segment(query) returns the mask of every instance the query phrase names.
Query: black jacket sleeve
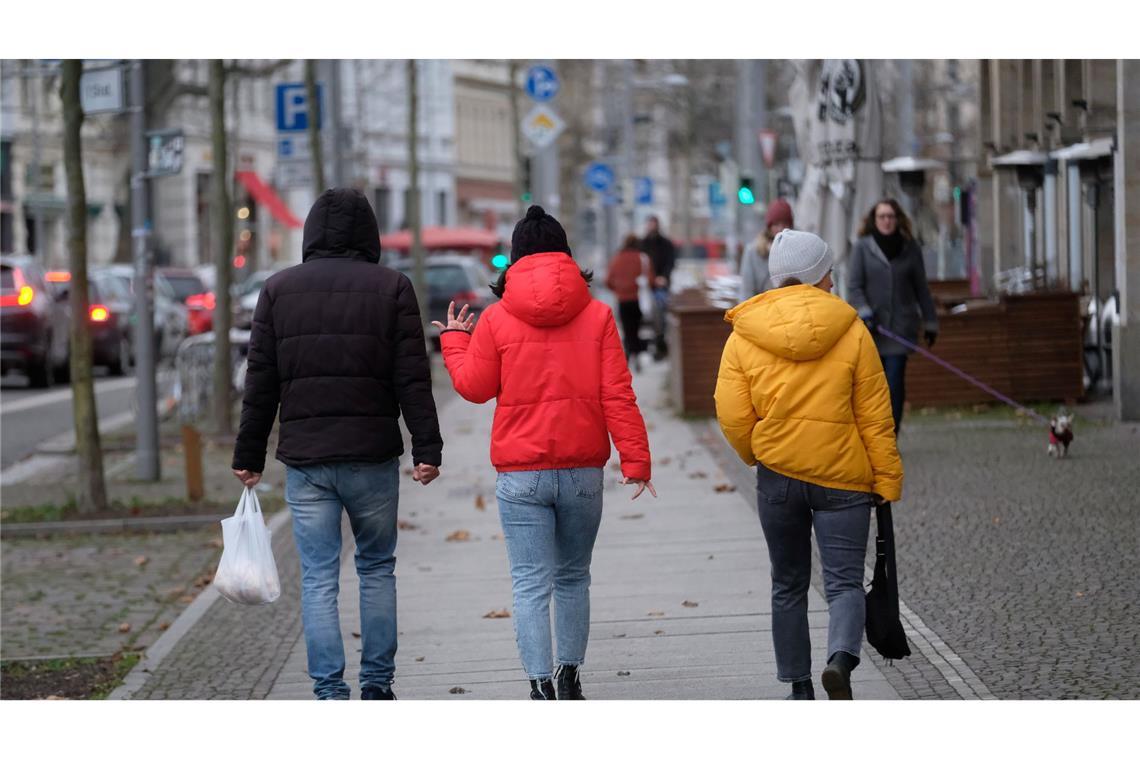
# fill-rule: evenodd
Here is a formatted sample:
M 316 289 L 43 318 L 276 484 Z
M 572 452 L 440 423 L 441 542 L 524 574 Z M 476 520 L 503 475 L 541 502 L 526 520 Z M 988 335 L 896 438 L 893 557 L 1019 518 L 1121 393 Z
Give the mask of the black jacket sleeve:
M 280 398 L 280 385 L 277 364 L 277 350 L 272 311 L 273 304 L 267 288 L 261 288 L 252 323 L 242 409 L 232 464 L 233 469 L 263 472 L 269 435 L 276 417 Z
M 417 298 L 409 279 L 401 273 L 397 289 L 394 376 L 394 385 L 400 410 L 412 439 L 412 456 L 414 465 L 423 463 L 440 466 L 442 443 L 431 384 L 430 364 L 427 353 Z

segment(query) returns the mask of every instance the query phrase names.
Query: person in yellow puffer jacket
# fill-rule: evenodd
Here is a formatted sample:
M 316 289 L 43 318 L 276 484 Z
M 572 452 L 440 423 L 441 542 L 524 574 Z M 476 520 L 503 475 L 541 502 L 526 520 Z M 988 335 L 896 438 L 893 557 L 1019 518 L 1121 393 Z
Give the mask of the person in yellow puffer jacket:
M 903 474 L 895 437 L 889 390 L 874 341 L 855 309 L 831 293 L 833 256 L 825 241 L 810 233 L 785 229 L 775 237 L 768 263 L 774 289 L 750 299 L 726 312 L 733 329 L 724 349 L 715 392 L 718 422 L 729 443 L 746 463 L 757 468 L 758 510 L 771 559 L 773 631 L 778 681 L 792 683 L 792 699 L 814 699 L 806 601 L 811 575 L 810 535 L 815 528 L 829 610 L 828 663 L 820 677 L 830 699 L 851 699 L 850 674 L 859 661 L 865 621 L 864 564 L 872 504 L 901 498 Z

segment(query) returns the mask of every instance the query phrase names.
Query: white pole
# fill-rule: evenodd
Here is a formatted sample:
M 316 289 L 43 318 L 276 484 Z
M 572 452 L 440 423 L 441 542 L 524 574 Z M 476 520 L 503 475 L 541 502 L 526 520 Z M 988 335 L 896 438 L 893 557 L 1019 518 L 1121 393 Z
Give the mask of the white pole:
M 1080 292 L 1083 287 L 1083 263 L 1081 214 L 1081 186 L 1079 165 L 1075 162 L 1069 161 L 1067 165 L 1067 197 L 1068 207 L 1069 285 L 1071 290 Z

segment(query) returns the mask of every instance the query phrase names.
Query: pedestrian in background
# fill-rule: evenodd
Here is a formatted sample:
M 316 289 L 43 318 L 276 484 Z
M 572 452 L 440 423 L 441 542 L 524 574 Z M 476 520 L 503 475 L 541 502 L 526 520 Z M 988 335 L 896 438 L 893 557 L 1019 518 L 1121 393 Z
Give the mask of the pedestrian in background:
M 635 499 L 647 488 L 656 497 L 650 478 L 650 455 L 646 429 L 631 386 L 631 379 L 611 308 L 591 297 L 588 286 L 592 275 L 575 264 L 562 226 L 539 206 L 532 206 L 512 232 L 511 263 L 491 289 L 501 300 L 486 309 L 475 327 L 465 304 L 456 317 L 452 303 L 446 326 L 437 321 L 445 363 L 457 393 L 475 404 L 497 399 L 489 456 L 498 473 L 496 493 L 512 577 L 516 641 L 531 687 L 531 699 L 583 699 L 579 671 L 585 657 L 590 625 L 590 562 L 602 512 L 604 466 L 610 455 L 610 437 L 619 452 L 624 483 L 636 486 Z M 557 671 L 554 666 L 551 636 L 550 601 L 555 600 L 554 638 L 557 644 Z
M 642 303 L 643 290 L 649 289 L 655 277 L 653 266 L 647 255 L 640 250 L 640 242 L 635 235 L 629 233 L 624 240 L 621 248 L 611 260 L 606 279 L 606 287 L 613 292 L 617 301 L 619 317 L 627 360 L 635 370 L 639 370 L 640 355 L 644 348 L 639 332 L 643 317 Z
M 792 209 L 786 200 L 779 198 L 770 204 L 765 215 L 765 228 L 750 245 L 744 249 L 741 260 L 740 300 L 743 301 L 768 290 L 772 287 L 769 278 L 768 259 L 772 242 L 777 234 L 785 229 L 794 229 L 794 219 Z
M 659 221 L 656 216 L 650 216 L 647 221 L 647 232 L 642 241 L 642 251 L 649 256 L 655 275 L 652 281 L 653 285 L 654 306 L 653 319 L 655 334 L 654 359 L 660 361 L 669 354 L 666 339 L 666 316 L 668 308 L 672 272 L 676 262 L 676 250 L 673 242 L 660 231 Z
M 892 414 L 897 435 L 904 412 L 906 363 L 910 350 L 900 343 L 878 332 L 876 328 L 880 325 L 912 343 L 918 343 L 920 324 L 928 346 L 933 346 L 938 334 L 939 324 L 934 303 L 927 280 L 921 248 L 915 240 L 910 221 L 897 200 L 886 198 L 875 204 L 865 218 L 850 256 L 848 298 L 872 333 L 885 371 L 891 395 Z
M 811 577 L 811 535 L 814 528 L 821 563 L 829 615 L 827 662 L 820 679 L 830 699 L 851 699 L 850 673 L 859 663 L 865 622 L 864 563 L 872 504 L 900 499 L 903 475 L 892 427 L 889 393 L 874 343 L 852 307 L 831 293 L 833 256 L 825 241 L 810 233 L 786 230 L 776 236 L 769 259 L 770 276 L 775 289 L 749 299 L 726 313 L 733 330 L 724 347 L 715 393 L 718 422 L 728 441 L 747 464 L 756 465 L 758 511 L 771 560 L 773 635 L 779 681 L 792 684 L 791 699 L 813 699 L 807 595 Z
M 419 308 L 408 277 L 378 264 L 381 254 L 376 216 L 361 191 L 338 187 L 324 192 L 312 207 L 304 226 L 302 263 L 271 276 L 262 288 L 252 321 L 243 404 L 232 464 L 235 475 L 248 487 L 256 486 L 264 469 L 268 437 L 280 407 L 280 426 L 276 457 L 287 466 L 286 492 L 302 574 L 302 612 L 310 675 L 318 699 L 349 699 L 350 689 L 344 680 L 345 656 L 338 612 L 342 510 L 347 512 L 356 544 L 355 561 L 360 584 L 361 699 L 391 699 L 397 641 L 395 562 L 400 455 L 405 451 L 398 420 L 402 415 L 411 435 L 414 478 L 425 486 L 438 476 L 442 447 Z

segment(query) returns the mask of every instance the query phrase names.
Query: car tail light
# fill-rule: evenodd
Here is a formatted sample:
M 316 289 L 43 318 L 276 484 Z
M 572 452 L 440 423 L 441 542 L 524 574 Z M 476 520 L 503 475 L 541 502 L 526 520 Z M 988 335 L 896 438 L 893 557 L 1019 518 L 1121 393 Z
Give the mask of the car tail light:
M 71 273 L 67 271 L 55 270 L 45 272 L 45 281 L 53 283 L 66 283 L 71 281 Z
M 89 315 L 92 322 L 99 322 L 99 323 L 108 321 L 110 314 L 109 310 L 105 306 L 98 304 L 90 306 Z
M 14 295 L 8 295 L 0 296 L 0 306 L 18 306 L 22 307 L 30 305 L 33 301 L 35 297 L 35 291 L 31 286 L 27 285 L 22 273 L 19 269 L 13 269 L 13 282 L 16 292 Z
M 187 307 L 198 310 L 204 310 L 211 311 L 215 308 L 216 302 L 215 295 L 211 292 L 193 295 L 187 297 L 186 302 Z

